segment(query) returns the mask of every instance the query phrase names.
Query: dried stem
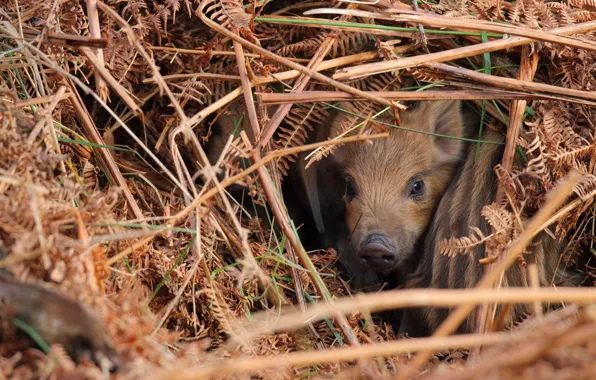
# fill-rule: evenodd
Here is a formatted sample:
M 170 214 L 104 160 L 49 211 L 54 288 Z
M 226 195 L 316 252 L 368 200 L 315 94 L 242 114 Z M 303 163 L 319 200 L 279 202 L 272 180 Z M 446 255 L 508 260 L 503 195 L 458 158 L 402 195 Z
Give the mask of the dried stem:
M 449 99 L 472 100 L 492 99 L 513 100 L 541 99 L 562 100 L 560 97 L 555 98 L 548 95 L 523 93 L 495 90 L 479 91 L 481 90 L 456 90 L 434 91 L 431 90 L 427 91 L 370 91 L 371 94 L 390 100 L 430 100 Z M 314 101 L 321 102 L 350 101 L 363 100 L 349 93 L 338 91 L 304 91 L 296 94 L 292 93 L 261 93 L 257 92 L 256 94 L 264 104 L 310 103 Z M 572 102 L 575 101 L 570 98 L 565 98 Z M 585 103 L 584 99 L 578 102 Z
M 566 88 L 545 84 L 509 78 L 495 76 L 481 73 L 460 67 L 456 67 L 441 63 L 430 63 L 426 66 L 469 79 L 494 86 L 499 88 L 503 88 L 513 90 L 519 89 L 527 91 L 532 91 L 543 92 L 549 94 L 556 94 L 569 96 L 592 100 L 596 100 L 596 93 L 588 91 L 584 91 Z
M 112 154 L 109 149 L 97 147 L 98 157 L 103 167 L 107 169 L 109 179 L 120 187 L 134 217 L 142 220 L 144 216 L 129 188 Z M 90 141 L 101 146 L 105 146 L 105 142 L 100 134 L 78 94 L 73 84 L 71 90 L 74 95 L 70 98 L 70 102 L 80 119 L 83 127 Z
M 592 303 L 596 298 L 596 290 L 587 288 L 529 288 L 521 287 L 517 288 L 492 289 L 488 288 L 458 289 L 414 289 L 386 291 L 375 294 L 359 294 L 338 299 L 332 304 L 317 304 L 309 307 L 303 311 L 287 312 L 281 315 L 268 311 L 253 314 L 251 322 L 241 318 L 236 322 L 244 328 L 245 334 L 242 339 L 247 341 L 264 334 L 270 334 L 277 331 L 290 331 L 299 329 L 304 327 L 305 323 L 314 323 L 338 313 L 346 314 L 361 310 L 372 312 L 379 312 L 392 309 L 431 306 L 441 308 L 460 306 L 472 307 L 493 302 L 504 304 L 521 304 L 533 302 L 550 303 L 554 304 L 562 302 L 573 303 Z
M 101 83 L 104 87 L 106 81 L 110 86 L 126 104 L 134 114 L 142 120 L 144 119 L 143 112 L 134 100 L 122 86 L 108 71 L 104 66 L 102 61 L 89 48 L 83 47 L 80 50 L 89 60 L 94 66 L 96 70 L 96 74 L 103 80 Z M 105 91 L 107 91 L 106 87 Z
M 332 302 L 330 294 L 300 242 L 285 212 L 274 185 L 269 174 L 264 166 L 258 166 L 257 171 L 265 196 L 271 208 L 276 220 L 289 241 L 294 252 L 297 253 L 303 266 L 307 269 L 320 296 L 328 303 Z M 258 136 L 259 130 L 255 107 L 250 84 L 247 75 L 242 48 L 240 44 L 237 40 L 233 40 L 234 49 L 236 53 L 237 61 L 244 91 L 249 120 L 255 136 Z M 338 315 L 337 320 L 340 327 L 351 344 L 355 346 L 359 344 L 352 331 L 347 321 L 343 315 Z M 260 154 L 260 150 L 256 149 L 253 153 L 252 158 L 255 163 L 261 161 Z
M 100 66 L 103 69 L 104 75 L 97 71 L 95 72 L 96 86 L 96 91 L 104 101 L 108 98 L 109 92 L 105 83 L 103 80 L 106 72 L 104 62 L 103 51 L 101 48 L 97 48 L 94 54 L 95 58 L 94 66 L 99 70 Z M 86 0 L 87 15 L 89 22 L 89 33 L 91 38 L 99 39 L 101 38 L 101 34 L 98 11 L 97 8 L 97 0 Z
M 300 367 L 329 362 L 345 361 L 386 356 L 394 354 L 414 352 L 426 349 L 437 351 L 459 348 L 473 347 L 477 345 L 487 345 L 504 343 L 508 341 L 518 339 L 526 335 L 526 331 L 518 333 L 495 333 L 488 335 L 462 335 L 451 337 L 437 337 L 417 339 L 409 339 L 383 343 L 369 344 L 363 346 L 324 350 L 292 352 L 281 357 L 266 357 L 250 359 L 229 359 L 224 362 L 217 362 L 213 364 L 181 369 L 169 370 L 157 375 L 154 379 L 207 379 L 213 376 L 224 376 L 236 373 L 252 373 L 271 368 L 288 367 Z
M 170 52 L 178 54 L 203 55 L 207 54 L 211 56 L 235 56 L 235 52 L 233 51 L 210 50 L 196 49 L 188 49 L 172 47 L 152 46 L 147 49 L 154 51 L 163 51 Z M 287 58 L 296 62 L 309 62 L 309 59 L 301 58 Z M 254 58 L 258 58 L 262 57 L 259 54 L 245 53 L 245 57 Z
M 323 8 L 325 9 L 316 9 L 305 12 L 305 15 L 324 14 L 331 14 L 352 15 L 362 17 L 392 21 L 417 23 L 432 27 L 447 28 L 458 30 L 468 30 L 492 32 L 530 38 L 534 40 L 554 43 L 591 51 L 596 51 L 596 43 L 588 40 L 585 41 L 571 38 L 546 30 L 537 31 L 529 28 L 504 24 L 481 20 L 464 19 L 455 17 L 449 17 L 432 14 L 421 14 L 409 15 L 403 14 L 399 16 L 362 11 Z M 403 10 L 398 10 L 399 13 L 407 13 Z
M 360 65 L 339 70 L 333 75 L 333 79 L 341 79 L 362 77 L 406 68 L 414 67 L 434 62 L 446 62 L 490 52 L 511 48 L 532 43 L 533 39 L 521 37 L 511 37 L 509 38 L 492 41 L 439 52 L 411 57 Z M 588 33 L 596 29 L 596 21 L 591 21 L 583 23 L 552 29 L 549 32 L 560 35 L 567 35 Z
M 509 115 L 509 125 L 507 131 L 506 144 L 502 160 L 502 166 L 507 172 L 511 172 L 518 140 L 527 103 L 527 100 L 517 100 L 512 102 Z M 533 81 L 539 59 L 537 54 L 531 54 L 528 44 L 522 47 L 522 55 L 518 77 L 518 80 L 528 82 Z M 479 308 L 479 314 L 478 323 L 479 321 L 478 331 L 485 332 L 492 323 L 497 309 L 495 304 Z M 499 205 L 503 200 L 503 190 L 499 186 L 496 196 L 496 201 Z M 487 271 L 494 270 L 495 263 L 490 263 L 486 268 Z M 503 279 L 502 275 L 496 287 L 500 288 Z M 500 256 L 498 260 L 502 260 Z
M 203 109 L 192 117 L 189 121 L 190 125 L 193 126 L 201 122 L 209 115 L 215 112 L 242 94 L 242 87 L 238 87 L 217 101 Z M 319 65 L 318 70 L 321 71 L 352 63 L 374 59 L 378 56 L 378 52 L 366 52 L 344 57 L 324 61 Z M 253 85 L 263 84 L 277 82 L 295 78 L 301 74 L 300 71 L 294 70 L 290 70 L 288 71 L 276 74 L 270 74 L 270 77 L 264 78 L 258 78 Z

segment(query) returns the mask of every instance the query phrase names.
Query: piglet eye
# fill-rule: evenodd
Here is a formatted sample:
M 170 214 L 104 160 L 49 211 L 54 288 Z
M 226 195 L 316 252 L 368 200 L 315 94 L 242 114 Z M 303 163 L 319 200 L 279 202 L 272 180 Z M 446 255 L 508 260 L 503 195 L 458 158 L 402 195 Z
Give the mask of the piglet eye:
M 358 190 L 356 184 L 354 180 L 351 176 L 347 175 L 345 178 L 346 182 L 346 187 L 344 200 L 348 203 L 357 196 Z
M 422 180 L 418 180 L 414 182 L 413 182 L 411 187 L 410 196 L 413 197 L 417 197 L 423 194 L 424 190 L 424 183 Z

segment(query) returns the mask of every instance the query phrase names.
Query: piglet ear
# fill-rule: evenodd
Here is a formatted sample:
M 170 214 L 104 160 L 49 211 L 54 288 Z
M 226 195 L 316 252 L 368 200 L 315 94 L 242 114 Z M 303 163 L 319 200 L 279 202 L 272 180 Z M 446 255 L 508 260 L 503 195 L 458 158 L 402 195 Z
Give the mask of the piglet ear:
M 340 110 L 335 110 L 332 114 L 328 128 L 328 132 L 326 138 L 330 139 L 335 137 L 347 126 L 344 124 L 353 119 L 351 114 Z M 345 163 L 347 146 L 343 144 L 335 148 L 332 154 L 326 158 L 330 164 L 337 165 L 343 168 Z M 351 102 L 340 102 L 337 106 L 344 110 L 355 114 L 357 111 Z
M 343 168 L 345 164 L 346 156 L 346 149 L 347 149 L 346 145 L 341 144 L 343 145 L 338 146 L 335 150 L 328 158 L 331 162 L 332 163 L 339 166 Z
M 427 116 L 430 120 L 430 130 L 434 133 L 449 136 L 454 138 L 434 136 L 432 138 L 433 149 L 435 154 L 435 159 L 437 163 L 451 163 L 460 159 L 464 144 L 462 140 L 457 139 L 463 137 L 464 132 L 463 121 L 461 110 L 461 101 L 435 101 L 430 103 L 427 112 Z

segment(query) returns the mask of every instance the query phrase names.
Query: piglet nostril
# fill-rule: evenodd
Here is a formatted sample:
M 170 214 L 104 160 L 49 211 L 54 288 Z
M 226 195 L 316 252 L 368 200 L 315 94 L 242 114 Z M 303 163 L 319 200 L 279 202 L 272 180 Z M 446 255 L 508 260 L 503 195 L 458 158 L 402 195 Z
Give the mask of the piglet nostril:
M 393 269 L 398 260 L 397 252 L 389 245 L 386 236 L 378 234 L 373 234 L 368 236 L 358 253 L 361 263 L 378 272 L 385 272 Z

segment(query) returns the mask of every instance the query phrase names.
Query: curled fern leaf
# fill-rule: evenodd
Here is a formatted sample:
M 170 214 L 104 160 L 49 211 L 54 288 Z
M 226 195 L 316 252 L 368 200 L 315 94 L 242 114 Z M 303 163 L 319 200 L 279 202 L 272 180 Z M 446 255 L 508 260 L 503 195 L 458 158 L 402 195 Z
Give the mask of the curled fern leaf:
M 252 16 L 245 12 L 242 0 L 212 0 L 205 8 L 205 14 L 214 21 L 227 28 L 236 28 L 240 30 L 247 30 Z

